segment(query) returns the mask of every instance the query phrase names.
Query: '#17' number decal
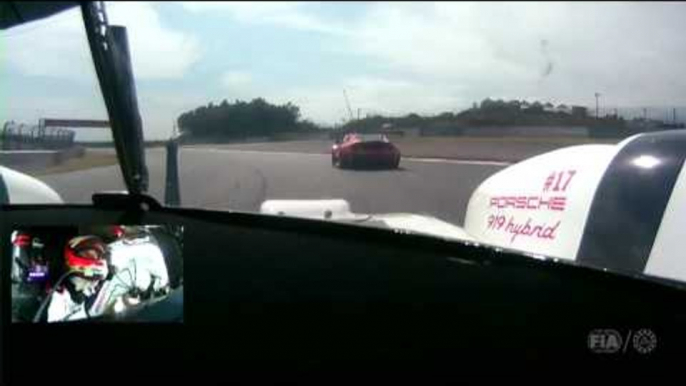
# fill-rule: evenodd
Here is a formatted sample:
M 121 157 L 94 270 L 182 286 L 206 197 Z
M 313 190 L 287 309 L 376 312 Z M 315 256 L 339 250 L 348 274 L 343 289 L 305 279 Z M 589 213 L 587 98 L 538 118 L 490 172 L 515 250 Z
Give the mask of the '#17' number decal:
M 546 179 L 544 183 L 543 190 L 545 192 L 552 191 L 557 192 L 566 190 L 575 174 L 576 174 L 576 170 L 568 170 L 566 171 L 562 171 L 552 172 Z

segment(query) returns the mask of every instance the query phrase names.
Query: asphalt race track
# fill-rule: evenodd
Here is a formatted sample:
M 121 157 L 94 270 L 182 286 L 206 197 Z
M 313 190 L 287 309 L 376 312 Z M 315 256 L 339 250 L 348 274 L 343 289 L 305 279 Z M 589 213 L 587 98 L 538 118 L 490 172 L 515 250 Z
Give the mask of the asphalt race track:
M 257 212 L 264 199 L 307 199 L 340 198 L 347 199 L 353 212 L 370 213 L 410 212 L 428 214 L 461 225 L 470 195 L 480 182 L 505 166 L 495 163 L 430 159 L 417 160 L 403 159 L 399 170 L 342 170 L 331 167 L 330 155 L 244 151 L 209 148 L 183 148 L 179 157 L 182 206 Z M 118 165 L 39 177 L 56 190 L 67 203 L 89 203 L 94 191 L 123 190 L 124 186 Z M 162 202 L 164 197 L 165 151 L 161 148 L 147 150 L 147 162 L 150 175 L 150 194 Z

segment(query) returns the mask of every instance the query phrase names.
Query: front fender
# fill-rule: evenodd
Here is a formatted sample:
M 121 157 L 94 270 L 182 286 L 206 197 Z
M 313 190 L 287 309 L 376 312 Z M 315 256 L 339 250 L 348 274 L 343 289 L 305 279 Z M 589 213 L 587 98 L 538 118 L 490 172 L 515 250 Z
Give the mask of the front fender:
M 0 202 L 11 204 L 60 204 L 64 203 L 58 193 L 46 184 L 36 178 L 9 168 L 0 166 Z

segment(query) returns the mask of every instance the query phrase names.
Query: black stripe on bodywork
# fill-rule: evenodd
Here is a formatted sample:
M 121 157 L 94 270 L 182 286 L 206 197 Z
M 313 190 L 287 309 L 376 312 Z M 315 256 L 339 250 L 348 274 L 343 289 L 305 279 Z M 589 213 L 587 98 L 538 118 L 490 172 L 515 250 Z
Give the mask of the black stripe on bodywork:
M 2 173 L 0 173 L 0 205 L 6 204 L 10 204 L 9 198 L 9 194 L 7 186 L 4 179 L 2 175 Z
M 578 262 L 602 268 L 638 273 L 642 273 L 645 268 L 668 202 L 686 156 L 686 131 L 665 131 L 641 135 L 626 144 L 612 160 L 599 184 L 592 202 L 577 257 Z

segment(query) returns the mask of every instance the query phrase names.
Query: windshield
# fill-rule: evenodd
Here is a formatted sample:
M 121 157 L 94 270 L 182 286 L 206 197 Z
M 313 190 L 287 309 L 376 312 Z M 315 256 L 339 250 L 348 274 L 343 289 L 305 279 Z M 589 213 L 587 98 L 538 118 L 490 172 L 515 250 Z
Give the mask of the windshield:
M 143 129 L 150 180 L 148 193 L 164 203 L 168 160 L 164 141 L 179 135 L 178 170 L 181 206 L 350 220 L 377 216 L 370 223 L 411 228 L 415 231 L 464 238 L 560 257 L 575 256 L 585 238 L 583 231 L 596 189 L 623 141 L 638 134 L 683 129 L 686 118 L 686 81 L 680 74 L 686 53 L 683 3 L 485 3 L 341 2 L 105 3 L 109 24 L 126 26 Z M 125 189 L 112 141 L 108 117 L 91 58 L 79 7 L 48 18 L 0 32 L 1 73 L 1 165 L 37 178 L 58 193 L 64 203 L 90 203 L 93 192 Z M 577 161 L 522 163 L 553 151 L 592 143 L 575 154 Z M 388 140 L 393 146 L 362 146 L 352 149 L 338 145 L 355 132 L 365 141 Z M 542 243 L 560 239 L 569 235 L 562 248 L 535 249 Z M 569 220 L 563 217 L 571 204 L 580 215 Z M 520 208 L 543 214 L 518 216 Z M 643 158 L 644 169 L 656 164 L 652 158 Z M 416 217 L 397 217 L 398 212 Z

